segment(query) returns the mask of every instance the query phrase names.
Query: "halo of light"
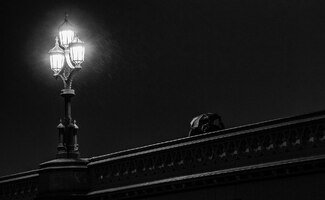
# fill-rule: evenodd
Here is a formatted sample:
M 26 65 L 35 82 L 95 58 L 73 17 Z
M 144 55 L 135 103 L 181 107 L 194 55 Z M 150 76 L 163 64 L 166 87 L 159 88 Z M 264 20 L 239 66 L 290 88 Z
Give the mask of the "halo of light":
M 60 42 L 61 46 L 65 48 L 68 48 L 69 44 L 73 41 L 75 34 L 73 27 L 69 21 L 68 22 L 68 17 L 67 14 L 63 23 L 59 28 L 59 32 Z
M 56 42 L 54 48 L 53 48 L 49 51 L 50 57 L 50 64 L 51 68 L 54 72 L 56 74 L 60 72 L 64 65 L 65 58 L 63 48 L 62 50 L 59 46 L 58 39 L 56 36 Z
M 77 65 L 79 65 L 84 61 L 84 57 L 85 51 L 84 42 L 79 39 L 77 35 L 72 42 L 71 42 L 69 46 L 70 50 L 70 57 L 72 61 L 73 62 Z

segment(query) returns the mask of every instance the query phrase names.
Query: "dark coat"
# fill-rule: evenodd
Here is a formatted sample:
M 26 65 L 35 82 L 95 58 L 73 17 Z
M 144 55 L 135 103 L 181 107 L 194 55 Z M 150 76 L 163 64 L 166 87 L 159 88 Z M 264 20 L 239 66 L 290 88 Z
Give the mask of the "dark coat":
M 190 129 L 189 136 L 192 136 L 201 134 L 214 131 L 220 130 L 225 128 L 223 122 L 222 124 L 221 118 L 219 115 L 212 113 L 205 113 L 207 114 L 202 114 L 192 119 L 192 120 L 190 123 Z

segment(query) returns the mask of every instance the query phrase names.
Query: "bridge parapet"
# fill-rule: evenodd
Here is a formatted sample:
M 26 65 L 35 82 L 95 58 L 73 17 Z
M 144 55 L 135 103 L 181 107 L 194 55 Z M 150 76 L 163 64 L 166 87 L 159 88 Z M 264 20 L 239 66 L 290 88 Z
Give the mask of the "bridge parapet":
M 18 199 L 31 200 L 33 199 L 37 196 L 38 192 L 38 170 L 32 170 L 34 171 L 30 171 L 16 174 L 2 177 L 0 179 L 0 199 L 3 200 L 13 200 Z
M 106 194 L 110 197 L 116 197 L 120 198 L 137 196 L 143 194 L 172 191 L 179 189 L 189 188 L 209 184 L 224 184 L 253 179 L 287 175 L 309 171 L 321 170 L 320 161 L 324 159 L 325 154 L 325 118 L 324 111 L 305 115 L 269 121 L 210 133 L 202 135 L 171 141 L 111 154 L 90 159 L 89 166 L 91 190 L 89 194 L 95 196 Z M 317 166 L 311 165 L 315 162 Z
M 39 165 L 41 169 L 7 176 L 0 178 L 0 200 L 31 199 L 45 200 L 52 199 L 96 199 L 100 200 L 109 199 L 132 198 L 211 186 L 232 184 L 249 181 L 299 175 L 325 171 L 325 111 L 313 113 L 243 126 L 175 140 L 119 152 L 78 161 L 72 160 L 54 160 Z

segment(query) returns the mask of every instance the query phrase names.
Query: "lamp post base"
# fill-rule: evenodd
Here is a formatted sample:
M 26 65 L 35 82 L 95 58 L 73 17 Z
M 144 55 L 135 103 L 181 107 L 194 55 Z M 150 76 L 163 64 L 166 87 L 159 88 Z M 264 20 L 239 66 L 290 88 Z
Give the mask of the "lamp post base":
M 57 159 L 79 159 L 80 157 L 80 153 L 78 152 L 68 152 L 70 153 L 64 152 L 58 152 L 56 156 Z
M 40 164 L 39 177 L 39 194 L 36 200 L 51 200 L 76 199 L 74 200 L 84 199 L 87 192 L 88 188 L 87 167 L 88 161 L 84 159 L 56 159 Z

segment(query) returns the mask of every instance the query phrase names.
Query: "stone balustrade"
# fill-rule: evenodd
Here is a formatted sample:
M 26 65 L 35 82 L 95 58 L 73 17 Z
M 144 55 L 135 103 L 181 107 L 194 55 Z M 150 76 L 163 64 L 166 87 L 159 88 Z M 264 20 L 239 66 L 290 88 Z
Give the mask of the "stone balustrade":
M 0 178 L 0 199 L 3 200 L 14 200 L 19 199 L 30 200 L 34 199 L 37 195 L 38 191 L 38 170 L 32 170 L 34 171 L 30 171 L 3 177 Z

